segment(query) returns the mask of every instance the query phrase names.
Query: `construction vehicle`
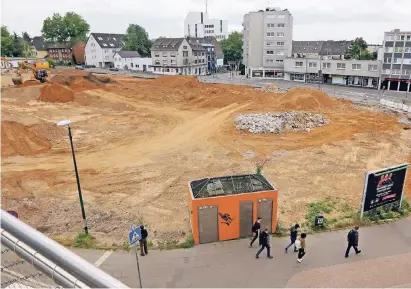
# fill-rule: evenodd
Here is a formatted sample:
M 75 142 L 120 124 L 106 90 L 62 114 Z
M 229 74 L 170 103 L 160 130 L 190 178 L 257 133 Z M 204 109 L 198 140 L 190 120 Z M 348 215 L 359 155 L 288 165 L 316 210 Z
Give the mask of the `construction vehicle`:
M 28 69 L 32 71 L 35 80 L 37 80 L 43 83 L 47 81 L 48 73 L 49 72 L 45 69 L 40 69 L 36 67 L 36 64 L 29 63 L 28 61 L 21 61 L 20 60 L 19 65 L 17 72 L 17 77 L 12 77 L 12 81 L 15 85 L 19 85 L 23 83 L 22 74 L 23 69 Z M 1 57 L 1 61 L 3 61 L 9 64 L 13 69 L 13 64 L 3 57 Z

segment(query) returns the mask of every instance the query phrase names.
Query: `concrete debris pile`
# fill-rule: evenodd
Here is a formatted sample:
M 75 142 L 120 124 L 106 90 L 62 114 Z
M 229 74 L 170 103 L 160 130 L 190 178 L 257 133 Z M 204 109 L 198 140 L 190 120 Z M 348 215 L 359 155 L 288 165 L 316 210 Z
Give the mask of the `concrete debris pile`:
M 269 84 L 271 85 L 264 85 L 264 86 L 260 88 L 256 88 L 256 90 L 265 92 L 274 93 L 284 93 L 288 92 L 288 89 L 283 89 L 279 88 L 275 85 L 273 84 Z
M 245 114 L 239 115 L 235 118 L 236 128 L 239 130 L 247 130 L 252 133 L 256 134 L 265 133 L 279 133 L 285 130 L 302 131 L 311 131 L 311 128 L 320 127 L 329 123 L 329 120 L 322 116 L 322 115 L 305 112 L 301 112 L 289 111 L 291 112 L 269 113 Z

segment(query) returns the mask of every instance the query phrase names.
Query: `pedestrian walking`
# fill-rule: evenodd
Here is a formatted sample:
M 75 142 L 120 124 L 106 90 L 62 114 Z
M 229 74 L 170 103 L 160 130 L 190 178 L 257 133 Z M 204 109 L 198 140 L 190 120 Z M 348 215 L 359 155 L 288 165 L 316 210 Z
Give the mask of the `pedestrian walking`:
M 251 249 L 255 240 L 260 237 L 260 231 L 262 218 L 260 217 L 258 217 L 257 220 L 252 227 L 252 233 L 254 237 L 251 242 L 249 246 Z
M 346 259 L 347 257 L 348 259 L 351 248 L 353 247 L 356 253 L 357 254 L 361 253 L 361 250 L 358 249 L 359 237 L 359 232 L 358 234 L 359 227 L 357 226 L 349 232 L 347 236 L 348 245 L 346 250 L 345 257 Z
M 297 250 L 298 250 L 297 259 L 298 262 L 301 263 L 303 258 L 306 253 L 306 233 L 302 233 L 300 237 L 295 243 Z
M 147 241 L 148 236 L 148 232 L 144 225 L 140 225 L 141 233 L 141 239 L 139 241 L 140 246 L 140 250 L 141 256 L 144 256 L 148 254 Z
M 294 245 L 294 252 L 297 252 L 297 249 L 295 245 L 295 241 L 297 240 L 298 232 L 298 228 L 300 228 L 300 225 L 298 224 L 296 224 L 290 228 L 290 242 L 285 249 L 285 253 L 289 252 L 288 251 L 288 248 Z
M 271 258 L 273 258 L 270 253 L 271 246 L 270 243 L 270 236 L 268 233 L 268 226 L 260 235 L 260 248 L 257 253 L 256 256 L 257 260 L 259 258 L 259 254 L 266 248 L 267 252 L 267 258 L 273 259 Z

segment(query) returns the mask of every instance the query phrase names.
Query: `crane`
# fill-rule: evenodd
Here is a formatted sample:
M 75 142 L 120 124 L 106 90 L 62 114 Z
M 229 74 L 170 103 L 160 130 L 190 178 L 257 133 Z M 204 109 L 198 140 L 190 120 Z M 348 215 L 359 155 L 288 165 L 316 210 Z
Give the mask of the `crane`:
M 17 73 L 18 77 L 13 77 L 12 80 L 15 85 L 17 85 L 22 84 L 23 80 L 22 79 L 21 72 L 22 74 L 23 69 L 27 69 L 31 70 L 35 79 L 40 81 L 42 83 L 47 82 L 48 72 L 46 69 L 38 69 L 35 64 L 30 63 L 27 61 L 20 61 L 19 63 L 19 67 Z M 12 63 L 3 57 L 1 57 L 1 61 L 3 61 L 6 63 L 8 63 L 13 67 Z

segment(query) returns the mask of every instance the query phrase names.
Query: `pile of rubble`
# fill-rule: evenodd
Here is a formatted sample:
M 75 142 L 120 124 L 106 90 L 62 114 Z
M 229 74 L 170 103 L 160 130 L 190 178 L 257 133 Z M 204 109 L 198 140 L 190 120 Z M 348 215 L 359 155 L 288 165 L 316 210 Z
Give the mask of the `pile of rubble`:
M 284 93 L 288 92 L 288 89 L 283 89 L 279 88 L 273 84 L 269 84 L 271 85 L 264 85 L 263 87 L 259 88 L 256 89 L 256 90 L 265 92 L 276 93 Z
M 289 111 L 291 112 L 269 113 L 245 114 L 239 115 L 235 118 L 236 128 L 239 130 L 247 130 L 252 133 L 256 134 L 263 133 L 279 133 L 285 130 L 302 131 L 311 131 L 311 128 L 320 127 L 329 123 L 329 120 L 323 117 L 322 115 L 305 112 L 299 112 Z

